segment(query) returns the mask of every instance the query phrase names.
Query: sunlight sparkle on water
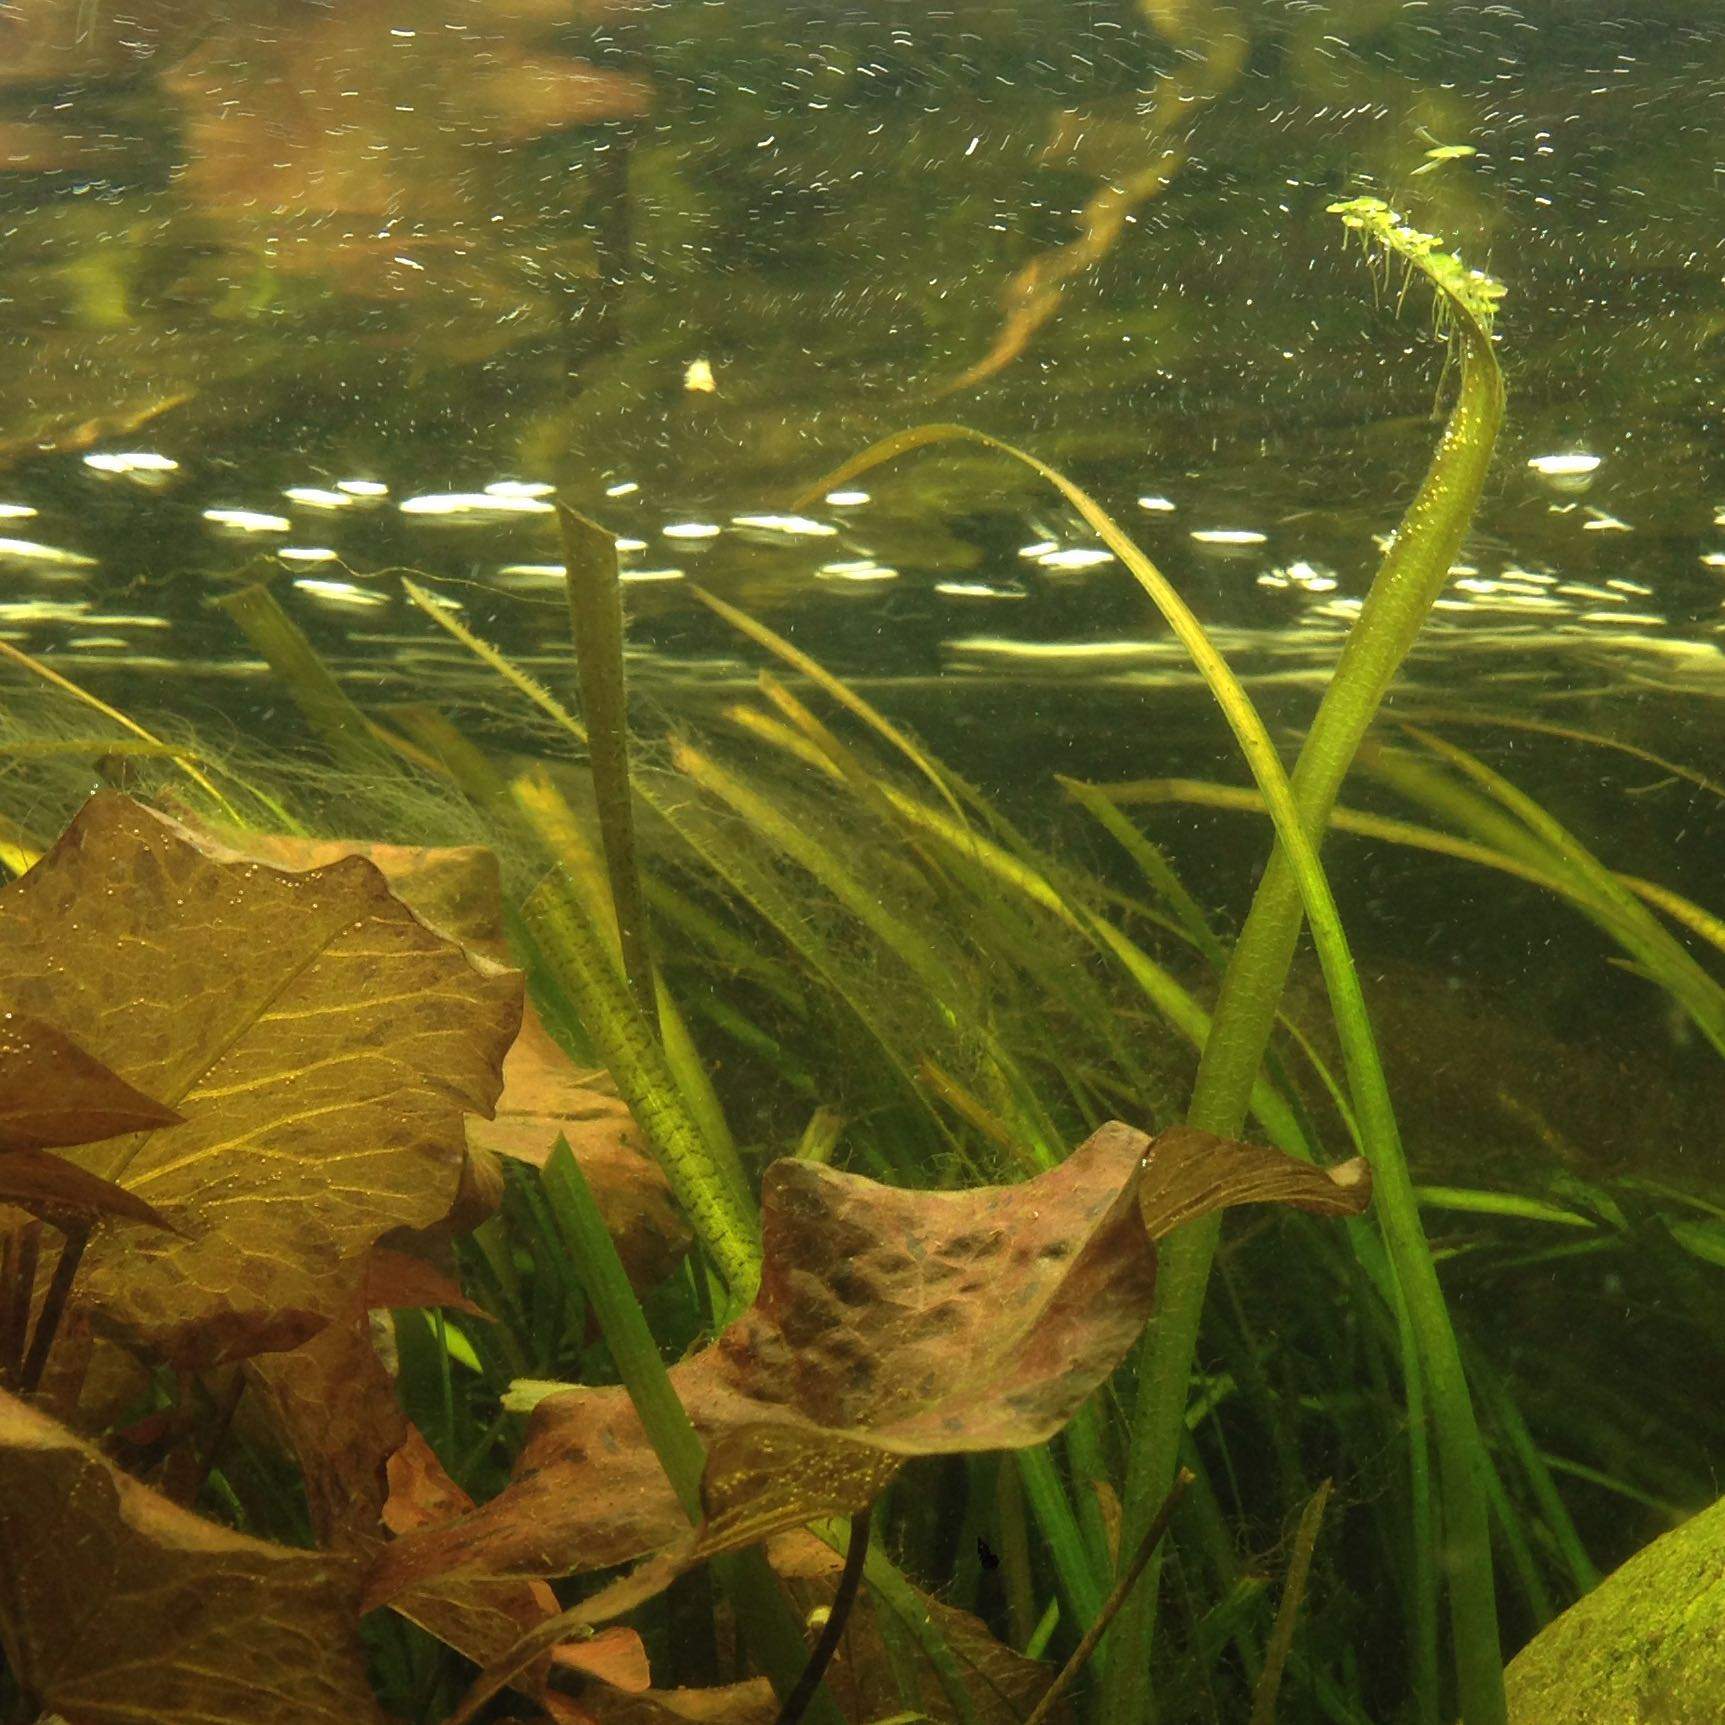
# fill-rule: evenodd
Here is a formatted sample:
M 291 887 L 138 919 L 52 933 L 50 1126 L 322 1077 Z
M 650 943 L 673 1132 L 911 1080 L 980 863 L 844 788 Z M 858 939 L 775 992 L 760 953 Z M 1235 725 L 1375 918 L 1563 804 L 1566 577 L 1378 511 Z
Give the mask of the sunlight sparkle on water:
M 98 452 L 86 454 L 83 459 L 85 465 L 97 472 L 120 475 L 151 474 L 167 474 L 178 470 L 180 464 L 174 459 L 155 452 L 142 451 L 138 452 Z
M 539 497 L 508 493 L 496 493 L 488 490 L 480 493 L 425 494 L 404 499 L 398 506 L 402 514 L 447 519 L 483 520 L 511 514 L 550 514 L 554 507 Z
M 837 528 L 829 524 L 796 515 L 756 514 L 732 517 L 732 525 L 802 537 L 831 537 L 837 535 Z
M 246 533 L 271 533 L 292 531 L 292 524 L 287 518 L 276 514 L 233 507 L 215 507 L 202 510 L 202 517 L 213 524 Z

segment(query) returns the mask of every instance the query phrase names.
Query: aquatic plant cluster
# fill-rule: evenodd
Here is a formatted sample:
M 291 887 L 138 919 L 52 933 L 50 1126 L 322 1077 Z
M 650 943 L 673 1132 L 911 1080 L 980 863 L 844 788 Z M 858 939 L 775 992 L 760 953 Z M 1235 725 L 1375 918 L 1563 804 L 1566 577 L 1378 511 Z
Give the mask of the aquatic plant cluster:
M 1725 1053 L 1719 920 L 1666 886 L 1617 873 L 1514 783 L 1430 724 L 1387 723 L 1383 701 L 1451 571 L 1486 476 L 1505 400 L 1490 324 L 1501 290 L 1371 198 L 1335 212 L 1433 289 L 1454 345 L 1456 390 L 1433 463 L 1394 537 L 1291 769 L 1249 693 L 1181 594 L 1089 493 L 1030 453 L 956 424 L 910 429 L 820 480 L 823 493 L 914 452 L 969 444 L 1049 485 L 1139 584 L 1211 692 L 1251 783 L 1059 781 L 1134 870 L 1129 882 L 1036 838 L 852 685 L 723 597 L 695 592 L 768 666 L 710 735 L 630 723 L 615 541 L 560 509 L 580 715 L 408 577 L 401 591 L 543 729 L 544 751 L 493 748 L 426 703 L 362 710 L 263 582 L 222 600 L 327 751 L 314 779 L 151 729 L 2 641 L 0 654 L 60 718 L 7 738 L 0 915 L 0 1696 L 18 1719 L 241 1721 L 958 1721 L 1546 1722 L 1715 1717 L 1725 1688 L 1699 1573 L 1718 1560 L 1718 1510 L 1697 1515 L 1603 1584 L 1558 1474 L 1647 1507 L 1698 1508 L 1708 1495 L 1706 1409 L 1646 1474 L 1634 1426 L 1594 1410 L 1567 1468 L 1503 1377 L 1491 1328 L 1453 1297 L 1469 1251 L 1550 1267 L 1660 1238 L 1632 1273 L 1678 1308 L 1725 1262 L 1725 1211 L 1677 1183 L 1608 1186 L 1571 1174 L 1539 1191 L 1417 1182 L 1322 848 L 1331 829 L 1465 861 L 1542 888 L 1588 919 L 1706 1045 Z M 1212 916 L 1129 810 L 1174 799 L 1267 816 L 1274 844 L 1237 933 Z M 1356 768 L 1424 809 L 1429 826 L 1342 806 Z M 1327 1028 L 1303 1021 L 1289 983 L 1305 928 L 1330 1002 Z M 1433 1212 L 1506 1232 L 1433 1248 Z

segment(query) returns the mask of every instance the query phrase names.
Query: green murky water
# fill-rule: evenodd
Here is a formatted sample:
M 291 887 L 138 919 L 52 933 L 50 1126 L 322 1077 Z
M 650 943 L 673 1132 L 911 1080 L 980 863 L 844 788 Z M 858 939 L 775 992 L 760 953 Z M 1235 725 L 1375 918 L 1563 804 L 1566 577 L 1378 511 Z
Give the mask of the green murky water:
M 588 0 L 186 0 L 179 5 L 37 0 L 0 14 L 0 639 L 144 721 L 198 730 L 317 777 L 318 744 L 218 600 L 263 580 L 361 704 L 432 701 L 501 749 L 534 743 L 487 670 L 403 595 L 409 568 L 460 622 L 558 690 L 573 677 L 552 491 L 619 535 L 635 695 L 654 720 L 709 724 L 754 687 L 760 658 L 690 595 L 695 582 L 747 608 L 866 691 L 1022 818 L 1131 891 L 1137 877 L 1050 794 L 1050 777 L 1246 782 L 1201 680 L 1118 560 L 1035 479 L 985 451 L 923 455 L 806 498 L 797 494 L 872 439 L 925 419 L 960 421 L 1029 448 L 1091 489 L 1185 594 L 1282 738 L 1304 727 L 1440 431 L 1451 382 L 1425 290 L 1365 265 L 1325 207 L 1372 190 L 1507 287 L 1497 331 L 1511 407 L 1480 513 L 1390 706 L 1476 751 L 1617 868 L 1699 905 L 1677 933 L 1717 976 L 1725 682 L 1725 169 L 1715 116 L 1725 96 L 1725 10 L 1676 0 L 1488 5 L 1387 0 L 947 0 L 946 4 Z M 1538 1227 L 1433 1205 L 1459 1321 L 1515 1392 L 1593 1556 L 1606 1568 L 1703 1499 L 1725 1456 L 1720 1329 L 1725 1183 L 1719 1057 L 1678 1007 L 1568 904 L 1468 855 L 1433 858 L 1384 837 L 1335 836 L 1326 852 L 1385 1045 L 1414 1167 L 1434 1188 L 1519 1190 L 1576 1206 L 1607 1245 L 1547 1261 Z M 1138 814 L 1200 898 L 1236 926 L 1263 860 L 1263 822 L 1167 788 Z M 72 786 L 0 762 L 8 812 L 50 828 Z M 9 734 L 29 734 L 48 696 L 10 671 L 0 690 Z M 1508 1590 L 1511 1646 L 1540 1622 L 1542 1593 Z M 1526 1559 L 1547 1580 L 1575 1580 L 1544 1545 Z M 1386 817 L 1410 815 L 1380 784 L 1358 799 Z M 1640 1346 L 1633 1389 L 1604 1381 Z M 1653 1210 L 1588 1209 L 1603 1190 Z M 1322 1018 L 1314 970 L 1293 997 Z

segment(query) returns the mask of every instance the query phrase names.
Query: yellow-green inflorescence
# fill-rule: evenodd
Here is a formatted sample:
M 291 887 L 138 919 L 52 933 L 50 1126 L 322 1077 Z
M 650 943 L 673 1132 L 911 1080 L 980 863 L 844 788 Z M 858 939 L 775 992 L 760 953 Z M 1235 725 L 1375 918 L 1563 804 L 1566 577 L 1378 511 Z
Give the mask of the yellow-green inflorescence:
M 1383 200 L 1367 194 L 1327 205 L 1329 212 L 1340 216 L 1345 226 L 1361 234 L 1368 243 L 1374 240 L 1424 274 L 1439 291 L 1441 305 L 1445 300 L 1467 313 L 1489 336 L 1496 308 L 1506 292 L 1504 285 L 1485 272 L 1467 266 L 1456 254 L 1445 249 L 1437 236 L 1417 229 Z

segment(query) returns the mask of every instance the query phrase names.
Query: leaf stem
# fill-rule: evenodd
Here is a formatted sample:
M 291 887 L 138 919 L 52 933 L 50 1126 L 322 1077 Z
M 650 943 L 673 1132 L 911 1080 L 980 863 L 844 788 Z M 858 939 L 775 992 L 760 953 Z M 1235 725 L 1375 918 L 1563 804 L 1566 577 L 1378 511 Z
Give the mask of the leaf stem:
M 88 1237 L 88 1229 L 69 1229 L 40 1311 L 20 1373 L 20 1388 L 24 1395 L 32 1394 L 39 1386 L 53 1342 L 61 1321 Z
M 1181 1468 L 1126 1568 L 1121 1573 L 1098 1614 L 1024 1724 L 1043 1725 L 1091 1656 L 1150 1562 L 1167 1529 L 1177 1505 L 1196 1477 L 1189 1469 Z
M 790 1695 L 786 1698 L 777 1716 L 776 1725 L 799 1725 L 808 1706 L 843 1636 L 862 1578 L 870 1534 L 870 1512 L 865 1509 L 852 1516 L 844 1563 L 826 1623 L 803 1671 Z

